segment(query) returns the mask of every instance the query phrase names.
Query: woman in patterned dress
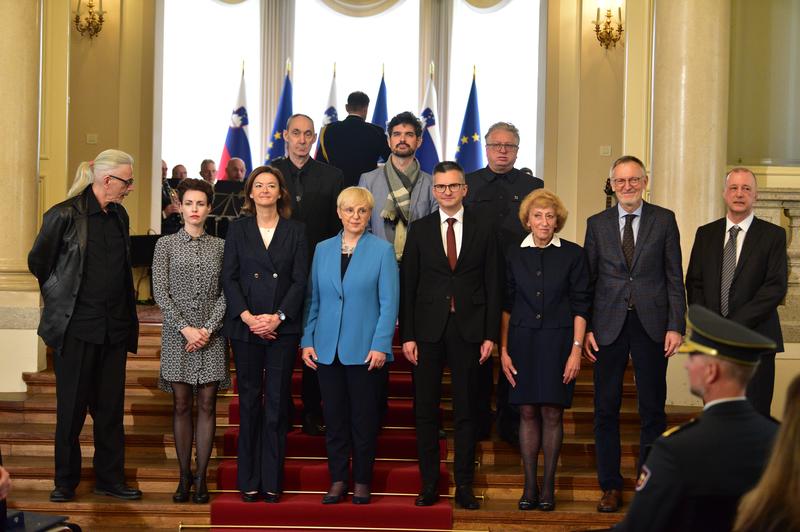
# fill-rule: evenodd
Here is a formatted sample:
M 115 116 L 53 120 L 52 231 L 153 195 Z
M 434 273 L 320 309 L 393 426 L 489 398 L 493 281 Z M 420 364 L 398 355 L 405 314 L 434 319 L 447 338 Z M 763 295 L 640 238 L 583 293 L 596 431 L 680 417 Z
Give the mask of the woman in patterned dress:
M 153 282 L 154 296 L 163 313 L 161 364 L 159 388 L 173 393 L 173 425 L 175 444 L 180 470 L 180 481 L 172 500 L 186 503 L 193 483 L 195 488 L 191 501 L 205 504 L 209 499 L 206 481 L 206 472 L 215 433 L 217 391 L 230 385 L 225 339 L 220 334 L 226 306 L 220 280 L 223 257 L 224 240 L 204 233 L 204 223 L 211 210 L 213 190 L 210 184 L 200 179 L 184 179 L 177 189 L 184 226 L 177 233 L 160 238 L 156 244 L 153 262 Z M 196 428 L 197 466 L 195 476 L 191 472 L 193 429 L 192 409 L 195 392 L 198 406 Z

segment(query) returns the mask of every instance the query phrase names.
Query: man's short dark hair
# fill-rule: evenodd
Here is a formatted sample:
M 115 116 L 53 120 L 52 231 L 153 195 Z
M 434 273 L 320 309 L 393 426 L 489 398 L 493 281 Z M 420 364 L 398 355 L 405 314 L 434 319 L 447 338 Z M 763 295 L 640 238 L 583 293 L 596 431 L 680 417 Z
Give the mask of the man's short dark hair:
M 414 129 L 416 137 L 422 137 L 422 124 L 418 118 L 413 113 L 406 111 L 394 116 L 389 122 L 387 128 L 388 135 L 391 135 L 393 128 L 402 124 L 411 125 Z
M 370 100 L 368 96 L 364 92 L 356 91 L 349 94 L 347 101 L 347 106 L 356 109 L 361 109 L 365 108 L 369 106 Z
M 460 173 L 463 182 L 465 179 L 465 173 L 463 169 L 457 162 L 453 161 L 441 161 L 433 167 L 432 175 L 439 173 L 443 173 L 454 170 Z
M 175 188 L 180 202 L 182 202 L 184 196 L 187 191 L 194 190 L 199 191 L 206 194 L 207 202 L 210 206 L 213 202 L 214 194 L 213 186 L 203 179 L 188 178 L 181 181 L 181 183 Z

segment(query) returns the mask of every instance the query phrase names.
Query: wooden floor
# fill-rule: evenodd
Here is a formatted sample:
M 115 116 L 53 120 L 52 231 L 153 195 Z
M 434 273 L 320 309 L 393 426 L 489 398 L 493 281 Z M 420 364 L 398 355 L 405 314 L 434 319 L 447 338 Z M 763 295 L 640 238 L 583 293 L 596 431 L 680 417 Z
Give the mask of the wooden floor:
M 160 323 L 142 323 L 138 354 L 128 358 L 125 408 L 126 478 L 145 492 L 142 501 L 125 502 L 92 494 L 93 478 L 91 459 L 93 448 L 92 423 L 89 417 L 81 437 L 83 461 L 82 480 L 74 502 L 59 504 L 49 502 L 48 495 L 53 486 L 53 439 L 55 424 L 55 380 L 51 365 L 41 372 L 25 374 L 28 392 L 0 394 L 0 446 L 5 464 L 14 479 L 8 507 L 30 511 L 67 515 L 86 530 L 177 530 L 180 523 L 202 525 L 209 524 L 209 505 L 173 504 L 170 498 L 179 478 L 171 426 L 171 396 L 157 389 L 160 347 Z M 594 443 L 592 435 L 592 372 L 589 366 L 582 368 L 575 390 L 574 407 L 565 413 L 565 437 L 557 481 L 557 508 L 555 512 L 520 512 L 515 507 L 521 492 L 523 478 L 518 451 L 495 437 L 478 445 L 475 491 L 484 496 L 480 511 L 455 510 L 454 529 L 498 531 L 533 530 L 561 531 L 606 527 L 620 519 L 623 514 L 598 514 L 594 508 L 601 493 L 595 476 Z M 630 369 L 626 375 L 621 421 L 623 464 L 627 498 L 633 493 L 635 458 L 638 453 L 638 419 L 632 373 Z M 222 454 L 222 437 L 230 396 L 219 397 L 217 435 L 214 454 Z M 681 423 L 693 417 L 698 408 L 668 407 L 669 425 Z M 444 401 L 445 429 L 449 428 L 450 402 Z M 210 465 L 210 486 L 214 485 L 215 458 Z M 149 309 L 146 320 L 155 314 Z

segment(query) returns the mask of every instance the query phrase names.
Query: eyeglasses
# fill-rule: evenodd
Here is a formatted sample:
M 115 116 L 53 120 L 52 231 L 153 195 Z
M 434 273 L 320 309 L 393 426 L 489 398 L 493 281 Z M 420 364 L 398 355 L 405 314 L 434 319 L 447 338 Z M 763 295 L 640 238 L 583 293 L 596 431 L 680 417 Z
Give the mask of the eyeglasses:
M 492 143 L 486 145 L 490 150 L 497 151 L 515 151 L 520 147 L 516 144 L 496 143 Z
M 638 186 L 642 182 L 643 178 L 641 177 L 631 177 L 627 179 L 623 178 L 616 178 L 611 181 L 615 187 L 622 187 L 629 183 L 632 186 Z
M 358 208 L 352 207 L 345 207 L 340 209 L 343 214 L 348 217 L 353 217 L 356 213 L 361 217 L 365 216 L 369 213 L 370 209 L 363 207 Z
M 117 176 L 111 175 L 110 174 L 107 176 L 122 182 L 123 183 L 128 187 L 132 187 L 134 184 L 134 178 L 126 179 L 121 178 Z
M 448 184 L 433 184 L 432 189 L 438 193 L 444 193 L 447 189 L 452 193 L 457 192 L 463 188 L 464 183 L 452 183 Z

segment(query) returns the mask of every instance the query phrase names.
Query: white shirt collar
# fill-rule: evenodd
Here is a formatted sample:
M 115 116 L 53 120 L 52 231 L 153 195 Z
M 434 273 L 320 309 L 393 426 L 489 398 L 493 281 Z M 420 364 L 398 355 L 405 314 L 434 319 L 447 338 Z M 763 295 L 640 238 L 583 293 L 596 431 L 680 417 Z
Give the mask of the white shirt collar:
M 529 233 L 520 245 L 521 248 L 530 247 L 536 247 L 532 233 Z M 561 243 L 560 239 L 556 233 L 551 240 L 544 248 L 546 248 L 550 246 L 561 247 Z
M 450 218 L 455 218 L 458 223 L 463 223 L 464 208 L 463 206 L 454 214 L 456 215 L 451 216 L 445 213 L 441 208 L 439 209 L 440 219 L 440 223 L 442 224 L 446 223 L 446 220 Z
M 704 405 L 703 412 L 714 406 L 718 404 L 729 402 L 739 401 L 743 401 L 747 400 L 745 396 L 738 397 L 730 397 L 717 399 L 709 402 Z
M 741 231 L 746 233 L 751 225 L 753 221 L 754 217 L 754 213 L 752 211 L 749 216 L 739 223 L 735 224 L 726 216 L 726 233 L 735 225 L 739 227 Z
M 618 217 L 623 219 L 626 215 L 631 214 L 636 215 L 641 220 L 643 205 L 643 201 L 636 210 L 630 213 L 623 208 L 621 204 L 617 203 L 618 211 Z

